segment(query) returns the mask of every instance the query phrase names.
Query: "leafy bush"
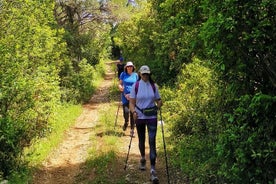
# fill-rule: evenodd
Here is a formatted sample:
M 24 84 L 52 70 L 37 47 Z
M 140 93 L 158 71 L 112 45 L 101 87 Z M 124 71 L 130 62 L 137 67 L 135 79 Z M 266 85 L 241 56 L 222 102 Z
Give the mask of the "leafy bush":
M 234 110 L 233 114 L 227 114 L 226 117 L 228 117 L 227 130 L 221 133 L 216 150 L 218 154 L 218 161 L 222 163 L 219 170 L 219 175 L 226 179 L 227 182 L 234 183 L 272 183 L 276 175 L 275 167 L 276 165 L 276 134 L 275 136 L 276 127 L 275 123 L 276 119 L 276 114 L 275 110 L 276 106 L 276 97 L 259 93 L 253 96 L 249 95 L 242 96 L 238 99 L 239 105 Z
M 274 170 L 276 157 L 275 156 L 275 119 L 276 115 L 274 110 L 276 105 L 275 96 L 266 95 L 261 93 L 254 95 L 245 95 L 239 98 L 234 98 L 233 94 L 229 94 L 235 90 L 230 85 L 226 88 L 221 87 L 216 79 L 216 75 L 212 70 L 205 66 L 204 62 L 194 59 L 193 62 L 185 66 L 178 78 L 177 87 L 174 92 L 167 89 L 161 92 L 166 94 L 163 98 L 165 102 L 164 107 L 164 116 L 171 126 L 174 144 L 177 143 L 172 154 L 179 159 L 174 164 L 179 165 L 192 183 L 272 183 L 275 176 Z
M 213 161 L 215 156 L 214 152 L 220 128 L 220 114 L 216 111 L 217 103 L 216 98 L 215 98 L 218 91 L 216 74 L 208 67 L 207 62 L 200 61 L 199 59 L 194 58 L 192 63 L 185 65 L 177 79 L 177 86 L 175 91 L 168 93 L 168 90 L 162 91 L 162 96 L 165 91 L 165 94 L 163 98 L 165 103 L 163 109 L 165 109 L 164 116 L 171 126 L 173 139 L 176 143 L 174 154 L 174 156 L 178 158 L 175 164 L 180 166 L 184 173 L 188 175 L 191 181 L 198 182 L 208 183 L 216 181 L 217 179 L 214 174 L 217 166 L 215 162 Z
M 214 99 L 217 92 L 216 83 L 216 77 L 214 72 L 204 65 L 206 64 L 198 59 L 194 59 L 192 63 L 185 65 L 178 77 L 177 81 L 177 85 L 175 93 L 174 101 L 177 101 L 179 104 L 178 108 L 176 112 L 180 115 L 180 121 L 174 124 L 173 130 L 177 132 L 177 135 L 189 135 L 195 133 L 208 133 L 208 120 L 209 118 L 207 113 L 212 109 L 212 104 L 211 104 Z
M 5 176 L 11 172 L 12 170 L 16 169 L 15 166 L 18 166 L 20 162 L 19 158 L 18 160 L 18 155 L 20 155 L 22 145 L 20 145 L 21 140 L 24 135 L 24 129 L 21 128 L 19 123 L 19 126 L 13 126 L 13 123 L 9 120 L 1 118 L 0 121 L 0 135 L 1 133 L 0 141 L 1 145 L 0 156 L 1 163 L 0 161 L 0 168 L 3 173 L 4 177 Z
M 1 8 L 0 51 L 1 68 L 0 75 L 1 80 L 0 87 L 0 136 L 1 145 L 0 150 L 0 171 L 5 177 L 18 168 L 19 163 L 21 163 L 21 153 L 24 147 L 29 145 L 31 139 L 37 136 L 43 136 L 47 128 L 49 118 L 59 104 L 60 97 L 58 72 L 59 74 L 59 67 L 63 64 L 62 60 L 65 49 L 64 44 L 61 40 L 60 31 L 52 28 L 54 24 L 52 10 L 53 6 L 52 2 L 23 1 L 10 2 L 1 2 Z M 36 11 L 30 11 L 30 7 Z
M 88 102 L 96 87 L 95 81 L 99 78 L 104 75 L 105 71 L 105 66 L 104 68 L 103 62 L 101 62 L 97 65 L 94 67 L 87 63 L 87 62 L 84 58 L 78 65 L 78 69 L 76 72 L 70 64 L 72 64 L 69 62 L 65 65 L 64 66 L 62 70 L 63 74 L 62 75 L 61 85 L 62 93 L 62 98 L 61 100 L 65 102 L 77 103 L 82 102 Z

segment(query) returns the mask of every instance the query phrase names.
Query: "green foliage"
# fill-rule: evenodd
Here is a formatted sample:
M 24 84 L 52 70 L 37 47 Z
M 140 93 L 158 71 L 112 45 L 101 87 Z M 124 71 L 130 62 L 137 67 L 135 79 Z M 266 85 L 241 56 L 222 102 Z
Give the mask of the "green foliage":
M 174 156 L 180 159 L 174 161 L 174 165 L 180 166 L 182 170 L 188 177 L 191 183 L 220 183 L 216 175 L 216 170 L 218 166 L 216 164 L 216 157 L 215 159 L 216 154 L 214 150 L 214 139 L 213 135 L 207 135 L 203 136 L 197 135 L 191 135 L 187 136 L 184 136 L 177 141 L 177 145 L 174 149 Z
M 259 1 L 255 0 L 251 1 L 242 1 L 231 0 L 223 2 L 206 1 L 201 5 L 208 16 L 208 20 L 204 23 L 200 33 L 201 38 L 204 40 L 204 44 L 206 48 L 206 52 L 213 58 L 215 58 L 214 63 L 224 74 L 224 80 L 234 82 L 240 89 L 240 93 L 243 94 L 247 92 L 252 94 L 253 91 L 262 91 L 266 93 L 270 93 L 271 89 L 276 86 L 275 80 L 276 80 L 274 59 L 276 58 L 273 51 L 276 46 L 275 38 L 276 24 L 274 12 L 276 6 L 276 2 L 273 0 Z
M 8 172 L 16 168 L 13 166 L 17 166 L 19 161 L 17 158 L 21 151 L 20 148 L 20 139 L 24 133 L 23 132 L 20 127 L 15 127 L 15 128 L 11 126 L 11 122 L 5 119 L 1 118 L 0 125 L 1 125 L 0 130 L 1 136 L 0 140 L 1 146 L 1 161 L 0 166 L 4 176 L 6 176 Z
M 126 59 L 133 61 L 136 66 L 140 66 L 146 63 L 150 65 L 154 58 L 154 44 L 152 36 L 157 28 L 153 18 L 152 19 L 151 14 L 149 7 L 145 7 L 143 11 L 138 12 L 134 15 L 128 20 L 120 24 L 119 25 L 116 33 L 114 39 L 115 43 L 123 50 L 123 54 Z
M 156 63 L 155 67 L 158 68 L 156 72 L 161 73 L 162 78 L 161 82 L 175 81 L 177 74 L 181 71 L 181 67 L 183 63 L 190 63 L 192 58 L 195 53 L 197 53 L 198 58 L 201 54 L 201 42 L 198 36 L 200 26 L 204 20 L 202 9 L 200 5 L 202 1 L 179 0 L 181 1 L 165 1 L 157 5 L 157 9 L 156 18 L 160 27 L 160 29 L 156 35 L 154 40 L 156 47 L 155 51 L 156 57 Z
M 114 40 L 123 50 L 124 55 L 129 60 L 133 60 L 137 66 L 145 64 L 149 65 L 152 69 L 153 73 L 159 75 L 155 80 L 160 83 L 172 84 L 175 80 L 178 73 L 180 72 L 182 64 L 191 62 L 191 58 L 196 50 L 199 54 L 202 46 L 201 41 L 198 36 L 200 26 L 205 18 L 202 13 L 202 9 L 200 5 L 200 1 L 195 2 L 193 1 L 170 1 L 158 2 L 152 1 L 153 7 L 149 4 L 147 8 L 133 16 L 130 20 L 120 24 Z
M 232 0 L 223 2 L 205 1 L 202 5 L 204 11 L 208 16 L 207 20 L 203 25 L 200 31 L 200 37 L 204 40 L 205 51 L 212 60 L 216 70 L 222 73 L 221 78 L 224 82 L 224 88 L 221 88 L 218 98 L 225 97 L 224 103 L 222 103 L 217 107 L 221 113 L 225 114 L 223 122 L 227 122 L 224 131 L 220 133 L 217 148 L 219 158 L 218 163 L 223 163 L 218 170 L 218 175 L 231 183 L 267 183 L 272 182 L 274 173 L 262 168 L 271 168 L 275 167 L 275 152 L 271 151 L 275 149 L 275 136 L 270 132 L 275 130 L 273 123 L 275 120 L 274 106 L 275 84 L 275 53 L 271 51 L 275 49 L 275 18 L 273 12 L 276 6 L 276 2 L 271 0 L 265 1 L 239 1 Z
M 95 81 L 103 74 L 104 70 L 102 66 L 103 58 L 107 58 L 110 54 L 110 50 L 109 46 L 111 43 L 109 32 L 111 28 L 111 24 L 106 21 L 97 7 L 99 8 L 99 3 L 90 1 L 85 1 L 81 2 L 57 2 L 55 8 L 58 26 L 63 28 L 65 32 L 62 37 L 67 44 L 68 53 L 68 57 L 59 74 L 60 78 L 60 84 L 62 91 L 62 96 L 61 100 L 67 102 L 78 103 L 87 102 L 95 89 Z M 89 15 L 98 16 L 98 19 L 91 16 Z
M 166 121 L 170 122 L 173 138 L 178 146 L 175 146 L 175 155 L 173 155 L 179 159 L 174 164 L 179 165 L 192 181 L 196 182 L 200 181 L 204 183 L 214 182 L 218 178 L 214 178 L 214 171 L 216 167 L 213 161 L 214 157 L 214 150 L 217 140 L 218 135 L 217 134 L 221 128 L 220 121 L 221 120 L 220 115 L 216 110 L 216 94 L 218 93 L 217 78 L 216 74 L 208 67 L 207 62 L 203 62 L 196 58 L 190 64 L 184 65 L 180 75 L 178 75 L 176 89 L 172 92 L 168 92 L 168 90 L 162 90 L 162 98 L 165 103 L 163 109 L 165 109 L 164 114 Z
M 59 104 L 60 95 L 59 86 L 59 68 L 62 64 L 62 55 L 65 51 L 65 44 L 61 43 L 60 31 L 52 29 L 53 24 L 54 25 L 52 12 L 53 4 L 49 1 L 42 2 L 32 1 L 19 1 L 11 3 L 3 2 L 0 10 L 4 12 L 0 16 L 1 21 L 0 40 L 0 53 L 1 67 L 0 76 L 1 80 L 0 87 L 0 123 L 1 130 L 0 169 L 6 177 L 13 170 L 17 169 L 19 163 L 21 163 L 20 156 L 24 147 L 28 145 L 32 138 L 38 136 L 42 136 L 47 129 L 48 120 L 51 115 Z
M 216 80 L 216 76 L 214 72 L 204 65 L 206 64 L 198 59 L 194 59 L 192 63 L 185 65 L 179 76 L 178 76 L 175 94 L 172 99 L 175 104 L 177 108 L 172 109 L 172 105 L 171 101 L 167 102 L 169 106 L 170 113 L 179 115 L 179 122 L 174 125 L 174 131 L 179 135 L 189 135 L 195 133 L 201 133 L 205 131 L 208 126 L 208 116 L 207 112 L 213 108 L 211 102 L 213 102 L 215 98 L 215 94 L 217 93 Z M 172 116 L 172 121 L 177 119 Z
M 74 70 L 78 70 L 78 66 L 79 62 L 86 58 L 87 62 L 93 66 L 97 65 L 100 61 L 101 57 L 103 57 L 102 53 L 106 52 L 111 42 L 109 35 L 110 30 L 112 25 L 109 21 L 107 16 L 109 12 L 101 12 L 99 3 L 95 1 L 87 1 L 77 2 L 70 1 L 66 2 L 56 2 L 55 11 L 55 15 L 59 26 L 65 30 L 64 39 L 66 42 L 68 47 L 70 59 L 72 60 L 73 64 Z
M 247 95 L 243 96 L 238 99 L 239 104 L 231 115 L 227 114 L 228 120 L 228 127 L 226 131 L 221 133 L 218 145 L 216 150 L 218 154 L 218 161 L 222 163 L 219 170 L 219 174 L 229 182 L 234 183 L 268 183 L 274 180 L 276 174 L 275 172 L 276 156 L 275 132 L 276 128 L 274 124 L 276 115 L 275 111 L 276 103 L 276 97 L 259 93 L 253 96 Z
M 81 102 L 85 102 L 89 100 L 92 93 L 94 92 L 95 88 L 93 81 L 95 78 L 97 72 L 95 70 L 91 65 L 86 62 L 86 60 L 82 60 L 79 64 L 79 70 L 78 72 L 74 72 L 72 67 L 70 67 L 70 63 L 66 63 L 69 64 L 64 66 L 63 71 L 66 71 L 66 75 L 62 78 L 61 88 L 63 93 L 62 94 L 62 100 L 66 102 L 76 103 Z

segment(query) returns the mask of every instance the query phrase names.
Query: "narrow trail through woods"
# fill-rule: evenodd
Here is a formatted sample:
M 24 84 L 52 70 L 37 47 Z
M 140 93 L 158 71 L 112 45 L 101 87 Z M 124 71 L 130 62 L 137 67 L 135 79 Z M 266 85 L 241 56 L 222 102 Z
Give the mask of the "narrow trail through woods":
M 87 157 L 87 150 L 92 146 L 90 141 L 90 137 L 93 131 L 93 127 L 97 125 L 99 116 L 99 109 L 106 103 L 108 103 L 108 99 L 107 97 L 109 88 L 112 84 L 113 74 L 109 66 L 108 71 L 104 80 L 101 84 L 96 92 L 92 97 L 88 104 L 83 105 L 83 111 L 81 115 L 77 118 L 76 122 L 69 130 L 65 132 L 63 142 L 60 143 L 59 147 L 52 152 L 37 173 L 35 173 L 34 180 L 34 184 L 69 184 L 74 183 L 74 179 L 80 171 L 81 166 L 85 161 Z M 112 65 L 112 62 L 109 62 L 108 65 Z
M 43 163 L 42 165 L 34 175 L 34 180 L 33 184 L 76 184 L 76 178 L 82 171 L 82 167 L 88 155 L 87 152 L 90 148 L 94 146 L 90 140 L 90 138 L 93 132 L 93 127 L 99 124 L 99 112 L 114 104 L 114 102 L 110 102 L 108 97 L 110 88 L 113 86 L 115 74 L 111 66 L 117 63 L 113 61 L 107 63 L 107 72 L 105 77 L 95 94 L 92 97 L 88 104 L 83 105 L 83 112 L 77 119 L 74 125 L 70 129 L 65 132 L 63 141 L 48 157 Z M 129 127 L 124 133 L 121 128 L 123 120 L 122 115 L 122 109 L 120 106 L 118 116 L 117 129 L 124 135 L 119 137 L 120 144 L 117 162 L 114 170 L 112 171 L 106 170 L 111 173 L 107 175 L 112 179 L 115 175 L 123 177 L 126 183 L 146 184 L 150 184 L 149 177 L 149 167 L 150 169 L 148 154 L 148 146 L 146 141 L 147 165 L 147 171 L 140 171 L 138 168 L 140 157 L 138 146 L 138 138 L 136 135 L 132 140 L 128 161 L 128 165 L 126 170 L 124 170 L 125 162 L 130 141 L 130 137 L 129 135 L 130 131 Z M 164 184 L 167 183 L 166 168 L 164 159 L 158 157 L 157 160 L 156 169 L 160 180 L 160 184 Z M 118 97 L 117 108 L 120 103 Z M 92 172 L 90 176 L 95 176 Z M 161 142 L 156 144 L 160 146 Z M 114 121 L 116 115 L 114 113 Z M 99 138 L 99 146 L 101 140 Z M 89 181 L 93 181 L 92 177 Z

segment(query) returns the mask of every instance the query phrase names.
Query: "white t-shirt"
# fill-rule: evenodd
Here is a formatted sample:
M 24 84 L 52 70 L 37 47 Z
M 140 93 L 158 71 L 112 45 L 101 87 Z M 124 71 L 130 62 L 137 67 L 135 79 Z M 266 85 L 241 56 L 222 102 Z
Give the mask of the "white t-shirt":
M 160 96 L 157 85 L 155 83 L 155 92 L 154 94 L 154 90 L 150 82 L 148 81 L 146 82 L 140 79 L 137 93 L 136 95 L 135 86 L 136 83 L 133 84 L 130 94 L 130 98 L 132 98 L 136 99 L 136 105 L 137 106 L 141 109 L 147 108 L 155 106 L 155 101 L 158 99 L 160 99 Z M 136 107 L 135 108 L 136 113 L 137 111 L 138 119 L 149 119 L 156 118 L 156 116 L 146 116 Z

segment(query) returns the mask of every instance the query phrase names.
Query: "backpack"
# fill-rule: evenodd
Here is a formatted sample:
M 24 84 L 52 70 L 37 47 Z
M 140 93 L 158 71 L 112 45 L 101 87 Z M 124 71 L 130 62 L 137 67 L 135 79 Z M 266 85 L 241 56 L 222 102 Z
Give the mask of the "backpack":
M 138 80 L 135 84 L 135 93 L 137 94 L 139 86 L 139 82 Z M 156 88 L 154 84 L 155 83 L 151 83 L 152 88 L 155 95 Z

